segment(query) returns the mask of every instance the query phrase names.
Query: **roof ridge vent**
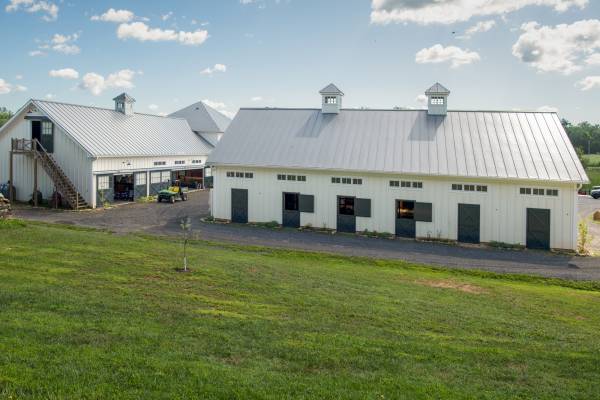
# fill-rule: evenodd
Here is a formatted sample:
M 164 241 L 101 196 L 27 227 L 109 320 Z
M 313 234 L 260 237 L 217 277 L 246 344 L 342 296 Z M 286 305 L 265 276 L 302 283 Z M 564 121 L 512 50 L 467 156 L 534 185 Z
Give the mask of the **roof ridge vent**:
M 335 84 L 331 83 L 318 92 L 322 95 L 322 114 L 339 114 L 340 110 L 342 106 L 342 98 L 344 94 Z
M 434 115 L 443 116 L 447 115 L 447 99 L 451 92 L 448 89 L 438 82 L 425 91 L 428 101 L 428 115 Z

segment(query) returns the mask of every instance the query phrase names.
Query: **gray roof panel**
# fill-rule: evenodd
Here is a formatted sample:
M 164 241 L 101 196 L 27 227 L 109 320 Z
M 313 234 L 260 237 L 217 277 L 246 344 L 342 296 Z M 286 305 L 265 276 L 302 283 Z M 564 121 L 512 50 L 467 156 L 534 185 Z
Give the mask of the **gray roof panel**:
M 216 148 L 209 157 L 208 162 L 214 165 L 233 165 L 340 170 L 425 175 L 540 180 L 580 183 L 586 183 L 588 179 L 556 114 L 536 112 L 451 111 L 445 116 L 429 116 L 426 110 L 368 110 L 344 109 L 337 115 L 324 114 L 318 109 L 241 109 Z
M 193 131 L 198 132 L 217 133 L 221 133 L 225 132 L 231 122 L 230 119 L 218 111 L 202 102 L 198 102 L 175 112 L 169 115 L 171 117 L 183 118 L 187 120 Z
M 331 83 L 328 85 L 319 92 L 321 94 L 337 94 L 344 95 L 344 94 L 337 86 L 332 83 Z
M 171 118 L 145 114 L 139 114 L 127 115 L 113 110 L 93 107 L 38 100 L 33 100 L 34 104 L 59 126 L 63 129 L 93 157 L 149 156 L 192 155 L 208 155 L 212 149 L 193 133 L 187 122 L 183 119 Z

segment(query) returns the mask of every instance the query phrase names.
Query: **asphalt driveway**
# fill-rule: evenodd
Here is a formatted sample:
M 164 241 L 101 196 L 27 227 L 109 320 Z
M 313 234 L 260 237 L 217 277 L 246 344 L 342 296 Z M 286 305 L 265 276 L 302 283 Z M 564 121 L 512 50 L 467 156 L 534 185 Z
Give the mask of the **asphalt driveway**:
M 412 240 L 371 238 L 352 235 L 300 231 L 293 229 L 270 229 L 243 225 L 202 223 L 201 219 L 209 214 L 208 191 L 190 193 L 189 201 L 172 204 L 162 203 L 130 204 L 106 210 L 92 210 L 77 212 L 17 207 L 14 214 L 18 218 L 107 229 L 117 233 L 137 232 L 172 235 L 180 234 L 179 221 L 187 215 L 192 219 L 194 234 L 198 239 L 282 248 L 296 249 L 375 258 L 396 259 L 445 267 L 467 269 L 477 269 L 503 273 L 518 273 L 577 280 L 600 280 L 600 258 L 581 257 L 530 250 L 516 251 L 495 249 L 482 246 L 462 246 L 447 244 L 420 242 Z M 586 200 L 581 209 L 582 215 L 589 215 L 600 203 L 593 203 Z

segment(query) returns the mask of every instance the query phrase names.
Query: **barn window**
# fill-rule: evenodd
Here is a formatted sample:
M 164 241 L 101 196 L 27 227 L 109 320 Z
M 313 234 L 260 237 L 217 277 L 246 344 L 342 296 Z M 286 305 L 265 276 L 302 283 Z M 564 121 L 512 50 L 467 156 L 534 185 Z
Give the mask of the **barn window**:
M 487 192 L 487 186 L 485 185 L 477 185 L 477 191 L 480 192 Z
M 98 179 L 98 190 L 108 190 L 109 188 L 109 176 L 99 176 Z
M 278 174 L 277 176 L 277 180 L 282 180 L 282 181 L 286 180 L 286 175 L 284 174 Z
M 337 183 L 337 184 L 341 183 L 341 178 L 337 177 L 332 177 L 331 180 L 331 182 L 335 184 Z
M 246 172 L 245 174 L 245 178 L 249 179 L 253 179 L 253 173 L 251 172 Z
M 234 177 L 235 177 L 235 173 L 232 171 L 228 171 L 227 173 L 226 171 L 226 176 L 231 178 Z
M 296 176 L 294 175 L 287 175 L 287 180 L 290 181 L 296 181 Z
M 401 181 L 401 187 L 406 188 L 410 188 L 411 186 L 411 182 L 409 181 Z
M 244 177 L 244 173 L 242 172 L 235 172 L 235 177 L 238 178 L 242 178 Z
M 415 188 L 419 189 L 423 188 L 423 183 L 421 182 L 412 182 L 412 187 Z
M 533 195 L 543 196 L 545 192 L 544 189 L 537 188 L 533 188 Z
M 161 172 L 151 172 L 151 184 L 153 184 L 160 183 L 161 179 Z
M 306 182 L 307 179 L 306 176 L 297 176 L 297 180 L 302 182 Z
M 467 191 L 475 191 L 475 185 L 464 185 L 464 190 Z
M 389 181 L 390 188 L 391 187 L 399 187 L 400 185 L 400 181 L 391 180 L 392 181 Z
M 147 178 L 146 173 L 137 173 L 139 174 L 135 174 L 135 185 L 146 185 Z
M 432 97 L 431 100 L 431 104 L 434 105 L 443 105 L 444 103 L 444 98 L 442 97 Z
M 344 177 L 341 180 L 343 185 L 344 184 L 350 184 L 352 183 L 352 179 L 347 177 Z
M 202 160 L 192 160 L 192 164 L 202 164 Z
M 170 182 L 170 171 L 162 171 L 161 176 L 161 182 Z
M 460 184 L 452 184 L 452 190 L 458 191 L 462 191 L 462 185 Z
M 354 178 L 352 183 L 356 185 L 362 185 L 362 178 Z
M 185 163 L 185 161 L 183 160 L 178 160 L 173 163 L 176 165 L 184 165 Z
M 547 189 L 546 191 L 546 195 L 549 196 L 558 197 L 559 191 L 556 189 Z

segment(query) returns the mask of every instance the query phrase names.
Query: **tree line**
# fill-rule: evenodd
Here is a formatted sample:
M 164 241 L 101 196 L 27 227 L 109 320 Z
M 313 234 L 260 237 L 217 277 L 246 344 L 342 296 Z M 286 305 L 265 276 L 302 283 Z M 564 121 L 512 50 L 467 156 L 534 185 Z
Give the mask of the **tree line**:
M 574 124 L 563 118 L 562 123 L 573 145 L 579 154 L 600 154 L 600 124 L 592 124 L 586 121 L 578 124 Z
M 0 127 L 3 125 L 12 117 L 13 113 L 4 107 L 0 107 Z

